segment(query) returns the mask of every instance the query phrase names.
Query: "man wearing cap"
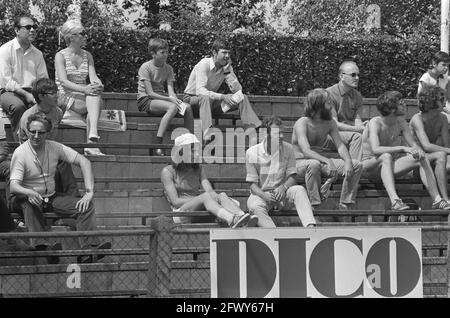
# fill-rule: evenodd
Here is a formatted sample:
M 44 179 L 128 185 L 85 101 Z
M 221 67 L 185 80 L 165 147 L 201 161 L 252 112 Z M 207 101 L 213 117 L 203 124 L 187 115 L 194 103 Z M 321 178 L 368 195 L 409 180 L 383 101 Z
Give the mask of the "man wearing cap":
M 34 97 L 31 93 L 31 85 L 34 80 L 44 77 L 48 78 L 47 68 L 41 51 L 36 48 L 32 43 L 35 39 L 37 26 L 31 17 L 21 16 L 14 20 L 15 38 L 0 47 L 0 104 L 4 111 L 10 119 L 14 137 L 15 139 L 20 119 L 25 110 L 35 103 Z
M 208 128 L 212 126 L 212 113 L 225 113 L 226 111 L 239 109 L 241 119 L 245 125 L 259 127 L 261 122 L 251 106 L 247 96 L 242 94 L 242 87 L 237 78 L 231 65 L 230 54 L 230 44 L 222 39 L 216 39 L 212 45 L 212 57 L 206 57 L 196 64 L 190 75 L 185 91 L 184 101 L 190 104 L 193 109 L 198 109 L 205 139 L 209 140 L 211 136 L 208 132 Z M 232 94 L 222 94 L 217 92 L 225 80 Z M 240 96 L 239 100 L 236 96 Z
M 267 137 L 260 143 L 249 148 L 246 153 L 246 168 L 247 172 L 246 181 L 251 183 L 250 189 L 251 193 L 248 199 L 247 204 L 249 211 L 258 217 L 258 227 L 277 227 L 267 212 L 275 208 L 283 209 L 293 207 L 297 210 L 298 215 L 304 227 L 311 227 L 316 225 L 312 209 L 306 190 L 301 186 L 296 184 L 295 178 L 296 172 L 296 165 L 294 151 L 292 145 L 284 141 L 282 131 L 283 126 L 280 118 L 276 116 L 272 116 L 264 121 L 263 127 L 267 129 Z
M 330 93 L 330 101 L 332 105 L 332 118 L 336 121 L 341 139 L 349 150 L 351 158 L 360 161 L 361 157 L 362 133 L 366 124 L 361 121 L 362 95 L 357 89 L 359 81 L 359 69 L 356 63 L 352 61 L 344 61 L 339 68 L 339 83 L 325 89 Z M 330 136 L 324 147 L 335 150 L 336 148 Z

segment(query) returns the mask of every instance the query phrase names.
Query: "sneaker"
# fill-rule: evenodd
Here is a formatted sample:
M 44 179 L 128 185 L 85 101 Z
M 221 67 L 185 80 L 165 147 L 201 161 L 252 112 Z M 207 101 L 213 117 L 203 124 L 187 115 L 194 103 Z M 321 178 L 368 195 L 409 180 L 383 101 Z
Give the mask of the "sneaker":
M 248 223 L 250 218 L 250 214 L 246 213 L 240 216 L 236 215 L 235 215 L 230 225 L 231 228 L 243 227 L 247 226 Z
M 350 210 L 350 207 L 347 205 L 349 204 L 339 203 L 338 208 L 339 211 L 346 211 Z
M 250 215 L 249 220 L 247 226 L 248 227 L 257 227 L 258 221 L 258 217 L 255 215 Z
M 450 210 L 450 203 L 444 200 L 443 200 L 439 201 L 439 202 L 432 205 L 432 209 L 449 210 Z
M 401 199 L 396 199 L 392 205 L 391 208 L 391 210 L 397 211 L 401 211 L 405 210 L 410 209 L 410 207 L 404 203 Z

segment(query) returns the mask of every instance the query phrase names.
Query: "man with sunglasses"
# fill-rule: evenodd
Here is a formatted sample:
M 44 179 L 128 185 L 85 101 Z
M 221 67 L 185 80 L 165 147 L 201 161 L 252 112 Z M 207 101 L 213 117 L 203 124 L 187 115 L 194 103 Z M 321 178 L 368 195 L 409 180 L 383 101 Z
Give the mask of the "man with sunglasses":
M 352 61 L 345 61 L 340 65 L 339 72 L 339 83 L 327 88 L 328 93 L 329 92 L 332 105 L 332 118 L 336 121 L 340 136 L 342 140 L 349 150 L 351 158 L 360 161 L 361 156 L 362 133 L 366 124 L 362 122 L 360 112 L 362 104 L 362 95 L 357 89 L 359 81 L 359 69 L 356 63 Z M 336 148 L 330 138 L 328 138 L 326 147 L 334 150 Z
M 11 193 L 14 195 L 11 200 L 14 210 L 21 210 L 24 216 L 26 226 L 30 232 L 40 232 L 46 229 L 45 221 L 43 217 L 43 212 L 53 212 L 64 217 L 76 217 L 76 229 L 80 231 L 96 230 L 95 217 L 95 209 L 92 201 L 94 193 L 94 177 L 90 161 L 74 150 L 57 142 L 47 140 L 47 135 L 52 129 L 52 124 L 43 113 L 34 113 L 27 119 L 27 131 L 29 139 L 18 147 L 13 154 L 11 162 Z M 80 167 L 84 181 L 85 193 L 82 198 L 78 198 L 57 192 L 55 185 L 55 175 L 57 163 L 62 160 Z M 80 237 L 80 247 L 89 249 L 93 248 L 98 249 L 110 248 L 110 243 L 100 244 L 98 238 L 86 237 Z M 88 257 L 80 257 L 78 262 L 93 262 L 102 256 L 93 255 Z
M 19 142 L 22 143 L 28 140 L 27 120 L 30 116 L 36 113 L 44 113 L 46 117 L 52 123 L 52 130 L 47 135 L 47 139 L 52 140 L 56 140 L 58 126 L 63 117 L 63 112 L 58 106 L 58 100 L 57 85 L 53 80 L 46 78 L 41 78 L 33 83 L 31 92 L 34 98 L 37 103 L 23 113 L 20 123 L 18 131 Z M 70 165 L 63 161 L 59 161 L 55 177 L 57 191 L 68 195 L 79 196 L 76 180 Z
M 26 16 L 20 16 L 14 20 L 14 26 L 16 37 L 0 47 L 0 105 L 3 109 L 10 119 L 14 137 L 15 139 L 20 119 L 25 110 L 35 103 L 35 99 L 31 93 L 31 85 L 35 80 L 43 77 L 48 78 L 48 73 L 42 52 L 31 43 L 35 40 L 37 27 L 33 19 Z

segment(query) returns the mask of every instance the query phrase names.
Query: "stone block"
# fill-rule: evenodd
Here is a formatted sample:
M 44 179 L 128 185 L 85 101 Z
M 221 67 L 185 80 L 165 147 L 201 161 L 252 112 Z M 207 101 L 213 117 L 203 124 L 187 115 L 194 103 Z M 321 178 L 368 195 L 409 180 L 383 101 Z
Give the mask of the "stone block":
M 262 102 L 258 103 L 251 103 L 252 106 L 255 112 L 258 116 L 270 115 L 272 114 L 272 110 L 273 108 L 271 103 L 269 102 L 260 103 Z
M 129 177 L 134 178 L 148 178 L 153 177 L 160 174 L 161 170 L 165 165 L 161 164 L 157 164 L 141 163 L 134 162 L 130 164 L 130 168 Z
M 283 116 L 291 116 L 291 109 L 290 104 L 282 103 L 273 103 L 272 106 L 272 111 L 274 115 Z
M 129 206 L 128 211 L 139 212 L 152 212 L 152 206 L 153 198 L 151 197 L 130 197 Z

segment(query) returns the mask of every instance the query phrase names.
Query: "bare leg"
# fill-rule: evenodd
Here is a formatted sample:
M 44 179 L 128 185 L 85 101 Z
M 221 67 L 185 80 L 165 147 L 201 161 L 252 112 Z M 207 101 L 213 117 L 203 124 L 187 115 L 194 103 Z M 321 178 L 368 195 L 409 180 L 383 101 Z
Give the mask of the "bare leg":
M 158 114 L 164 114 L 160 122 L 159 129 L 158 127 L 157 137 L 163 137 L 172 119 L 174 118 L 178 111 L 177 107 L 178 106 L 173 103 L 168 101 L 160 100 L 151 100 L 150 105 L 150 110 Z
M 429 161 L 434 163 L 435 165 L 434 173 L 441 196 L 444 200 L 449 201 L 447 189 L 447 168 L 446 170 L 447 162 L 447 154 L 443 152 L 433 152 L 435 153 L 428 154 L 427 157 Z
M 237 204 L 227 196 L 226 193 L 223 192 L 218 195 L 219 202 L 218 203 L 228 211 L 233 214 L 236 215 L 243 215 L 244 213 Z
M 195 211 L 204 208 L 211 213 L 220 219 L 225 220 L 229 224 L 233 221 L 233 214 L 217 203 L 212 197 L 206 192 L 193 198 L 188 202 L 184 204 L 180 207 L 180 211 Z
M 100 116 L 101 100 L 101 96 L 99 95 L 92 96 L 87 94 L 86 98 L 87 116 L 88 136 L 89 140 L 92 136 L 96 141 L 99 137 L 98 132 L 98 120 Z
M 186 109 L 184 115 L 184 127 L 188 129 L 193 135 L 194 131 L 194 118 L 192 109 L 189 104 L 189 106 Z
M 380 173 L 383 184 L 393 205 L 396 200 L 400 199 L 396 191 L 395 186 L 394 174 L 393 167 L 394 165 L 392 161 L 392 156 L 388 153 L 384 153 L 378 157 L 369 159 L 362 162 L 363 168 L 366 172 L 373 173 L 381 166 Z
M 395 161 L 394 168 L 394 175 L 398 176 L 402 175 L 415 168 L 419 166 L 420 175 L 422 182 L 425 186 L 430 195 L 433 200 L 433 203 L 441 199 L 437 186 L 435 178 L 428 159 L 424 159 L 419 162 L 411 156 L 407 155 L 409 156 L 402 157 Z

